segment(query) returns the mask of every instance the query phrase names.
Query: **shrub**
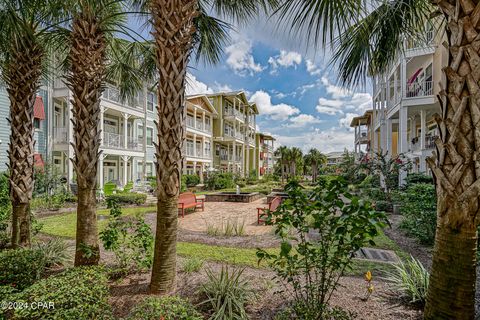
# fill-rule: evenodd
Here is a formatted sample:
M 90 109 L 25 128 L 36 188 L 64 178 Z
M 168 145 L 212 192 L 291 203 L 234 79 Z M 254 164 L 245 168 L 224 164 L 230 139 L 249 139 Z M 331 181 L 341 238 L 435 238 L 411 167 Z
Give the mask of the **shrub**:
M 409 186 L 415 184 L 422 183 L 433 184 L 433 178 L 430 176 L 420 173 L 409 173 L 406 178 L 405 183 L 406 181 L 406 186 Z
M 327 308 L 321 320 L 351 320 L 357 317 L 356 313 L 350 312 L 344 310 L 339 307 L 335 307 L 331 308 Z M 288 308 L 276 314 L 274 320 L 288 320 L 299 319 L 303 320 L 305 318 L 299 318 L 295 313 L 294 309 Z
M 403 217 L 400 227 L 406 231 L 408 235 L 414 237 L 424 244 L 433 244 L 435 236 L 437 215 L 436 204 L 436 195 L 435 186 L 431 184 L 426 184 L 420 183 L 409 186 L 405 192 L 401 196 L 401 210 Z
M 147 198 L 147 194 L 137 193 L 118 193 L 116 194 L 112 194 L 107 196 L 106 199 L 107 201 L 112 200 L 114 200 L 118 203 L 123 204 L 130 204 L 141 205 L 145 203 Z
M 411 303 L 415 303 L 424 306 L 429 283 L 429 273 L 422 264 L 422 263 L 411 256 L 411 259 L 404 263 L 402 261 L 393 265 L 395 269 L 387 272 L 385 279 L 392 284 L 394 291 L 400 293 L 402 297 L 407 298 Z
M 70 255 L 67 251 L 68 247 L 67 243 L 61 239 L 52 239 L 45 242 L 41 242 L 37 243 L 35 247 L 41 252 L 44 258 L 46 268 L 51 267 L 64 265 L 71 260 L 72 257 Z
M 44 320 L 55 319 L 111 319 L 111 310 L 108 301 L 109 294 L 108 281 L 105 272 L 98 268 L 86 267 L 80 267 L 67 270 L 60 274 L 48 277 L 39 281 L 22 292 L 15 295 L 15 301 L 28 303 L 39 302 L 52 302 L 55 306 L 48 308 L 27 308 L 12 310 L 8 310 L 13 312 L 13 318 L 30 319 L 40 319 Z
M 8 226 L 10 222 L 11 212 L 11 205 L 9 193 L 9 185 L 8 176 L 4 173 L 0 173 L 0 249 L 6 248 L 9 243 L 10 239 L 8 230 Z
M 172 296 L 166 296 L 164 297 L 149 297 L 147 298 L 133 309 L 127 320 L 156 320 L 160 319 L 167 320 L 202 320 L 203 318 L 200 313 L 198 313 L 190 303 L 178 297 Z
M 393 210 L 393 206 L 392 205 L 389 201 L 380 200 L 375 202 L 375 208 L 377 211 L 384 212 L 390 212 Z
M 200 271 L 203 266 L 204 262 L 202 259 L 195 257 L 191 257 L 184 260 L 183 265 L 183 269 L 182 267 L 183 272 L 187 273 L 191 273 Z
M 106 250 L 113 251 L 120 269 L 120 273 L 127 273 L 133 271 L 141 270 L 150 267 L 152 262 L 153 244 L 154 239 L 149 225 L 145 223 L 144 219 L 140 217 L 122 217 L 122 212 L 115 199 L 108 199 L 107 203 L 110 210 L 110 218 L 108 224 L 104 230 L 100 232 L 100 237 Z
M 246 281 L 242 279 L 242 275 L 245 269 L 231 269 L 227 266 L 222 266 L 220 273 L 216 274 L 210 269 L 206 269 L 206 273 L 208 279 L 206 283 L 202 285 L 201 292 L 206 295 L 206 299 L 202 304 L 207 305 L 208 310 L 212 312 L 210 319 L 215 320 L 226 320 L 247 319 L 247 315 L 245 309 L 245 304 L 253 297 L 253 293 Z
M 199 184 L 200 182 L 200 178 L 198 175 L 194 174 L 195 175 L 183 175 L 184 178 L 185 176 L 185 182 L 187 187 L 193 187 Z
M 207 177 L 206 181 L 206 185 L 209 190 L 216 190 L 230 188 L 235 188 L 234 177 L 232 173 L 212 173 Z
M 115 183 L 111 182 L 106 182 L 104 186 L 104 195 L 107 196 L 108 196 L 113 194 L 117 187 Z
M 285 189 L 288 195 L 277 210 L 270 213 L 266 223 L 275 225 L 275 234 L 281 238 L 280 254 L 273 254 L 263 250 L 257 250 L 257 257 L 261 260 L 267 260 L 271 268 L 276 272 L 276 276 L 294 298 L 292 309 L 296 317 L 300 319 L 323 319 L 329 310 L 328 303 L 338 283 L 340 277 L 346 269 L 351 267 L 353 254 L 368 243 L 374 245 L 373 238 L 378 235 L 378 229 L 386 219 L 385 215 L 374 210 L 370 204 L 352 195 L 347 192 L 347 183 L 343 178 L 339 177 L 328 181 L 321 179 L 317 187 L 308 193 L 296 182 L 290 182 Z
M 45 258 L 40 250 L 36 249 L 19 249 L 15 250 L 8 250 L 0 252 L 0 286 L 10 286 L 22 291 L 24 288 L 28 287 L 41 278 L 45 270 Z
M 210 236 L 223 236 L 227 237 L 238 236 L 245 236 L 245 220 L 240 220 L 237 218 L 231 219 L 223 220 L 220 228 L 213 224 L 207 223 L 207 228 L 206 233 Z

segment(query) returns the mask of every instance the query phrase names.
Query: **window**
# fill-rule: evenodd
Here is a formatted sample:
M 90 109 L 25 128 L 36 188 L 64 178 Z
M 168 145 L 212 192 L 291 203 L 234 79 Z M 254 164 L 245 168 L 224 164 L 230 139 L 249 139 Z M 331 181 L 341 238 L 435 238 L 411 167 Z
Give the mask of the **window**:
M 205 142 L 205 149 L 204 151 L 205 155 L 210 155 L 211 151 L 211 146 L 210 142 Z
M 215 152 L 216 156 L 220 156 L 220 146 L 218 145 L 217 144 Z
M 153 128 L 151 128 L 147 127 L 147 144 L 148 146 L 152 146 L 153 144 L 153 136 L 154 136 L 153 132 Z
M 36 129 L 40 129 L 40 119 L 36 118 L 34 118 L 34 128 Z
M 156 97 L 154 93 L 153 92 L 149 92 L 147 96 L 147 110 L 149 111 L 153 111 L 154 109 L 154 105 L 156 105 Z

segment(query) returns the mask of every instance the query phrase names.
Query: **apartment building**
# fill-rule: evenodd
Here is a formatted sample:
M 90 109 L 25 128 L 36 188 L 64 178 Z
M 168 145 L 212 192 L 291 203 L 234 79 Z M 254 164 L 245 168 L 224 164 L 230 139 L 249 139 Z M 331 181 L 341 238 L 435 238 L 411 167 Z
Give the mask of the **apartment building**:
M 259 162 L 257 158 L 255 119 L 258 112 L 255 104 L 248 103 L 244 92 L 233 92 L 213 95 L 194 95 L 186 97 L 186 129 L 184 173 L 199 175 L 202 179 L 205 172 L 212 170 L 235 172 L 243 175 L 257 169 Z M 103 185 L 107 182 L 114 182 L 121 186 L 125 185 L 129 182 L 141 182 L 145 176 L 155 176 L 155 154 L 154 143 L 157 142 L 156 121 L 157 96 L 152 92 L 143 91 L 127 101 L 121 101 L 118 89 L 113 86 L 107 86 L 103 94 L 100 104 L 101 109 L 99 126 L 102 131 L 98 175 L 98 185 Z M 74 155 L 71 143 L 73 136 L 71 94 L 61 79 L 57 79 L 49 85 L 45 85 L 40 89 L 34 106 L 35 126 L 35 165 L 41 166 L 52 162 L 71 184 L 75 182 L 75 173 L 70 160 Z M 10 129 L 7 119 L 9 114 L 9 103 L 6 91 L 0 87 L 0 171 L 7 170 L 8 159 L 7 154 Z
M 372 110 L 368 110 L 361 116 L 353 118 L 350 124 L 350 127 L 354 128 L 354 150 L 355 154 L 362 154 L 370 152 L 371 142 L 373 138 L 372 121 L 372 116 L 373 112 Z
M 383 151 L 393 156 L 403 154 L 413 162 L 413 172 L 427 172 L 426 157 L 432 154 L 435 139 L 438 135 L 437 125 L 433 119 L 434 114 L 441 112 L 437 96 L 440 90 L 439 84 L 445 80 L 441 68 L 447 63 L 448 52 L 441 44 L 444 39 L 442 35 L 435 34 L 432 26 L 427 26 L 421 40 L 413 41 L 408 39 L 404 40 L 404 50 L 385 74 L 373 77 L 373 108 L 366 134 L 361 130 L 365 129 L 364 120 L 357 119 L 352 125 L 361 134 L 355 136 L 355 144 L 368 144 L 370 153 Z
M 213 123 L 213 168 L 222 172 L 232 172 L 242 176 L 246 176 L 257 169 L 258 163 L 256 155 L 256 115 L 258 115 L 258 110 L 255 103 L 249 103 L 244 91 L 237 91 L 233 92 L 225 92 L 207 95 L 211 103 L 214 107 L 218 115 L 217 119 Z
M 274 146 L 275 138 L 270 135 L 262 133 L 256 133 L 256 152 L 255 156 L 258 161 L 258 177 L 261 178 L 267 174 L 272 174 L 274 171 Z

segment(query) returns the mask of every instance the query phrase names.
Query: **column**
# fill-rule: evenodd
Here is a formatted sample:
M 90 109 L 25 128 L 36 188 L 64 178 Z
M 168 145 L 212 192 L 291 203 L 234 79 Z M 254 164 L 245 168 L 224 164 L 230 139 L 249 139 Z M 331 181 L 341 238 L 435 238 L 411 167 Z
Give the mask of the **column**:
M 201 154 L 202 158 L 205 158 L 206 157 L 205 150 L 205 138 L 203 135 L 201 138 Z
M 388 154 L 388 157 L 391 157 L 392 155 L 392 119 L 386 119 L 386 123 L 385 146 L 385 150 Z
M 421 128 L 420 137 L 420 146 L 421 150 L 424 150 L 425 148 L 426 130 L 426 112 L 425 110 L 421 110 L 420 113 Z
M 130 157 L 128 156 L 122 156 L 123 164 L 123 186 L 125 187 L 128 182 L 128 161 Z
M 197 126 L 197 120 L 196 115 L 197 117 L 197 110 L 195 106 L 193 112 L 194 112 L 193 116 L 194 122 L 194 128 L 198 129 Z
M 194 132 L 193 137 L 193 148 L 194 152 L 193 156 L 196 157 L 198 157 L 197 150 L 197 142 L 196 144 L 197 140 L 196 142 L 197 138 L 197 136 Z
M 407 134 L 408 130 L 407 129 L 408 119 L 407 117 L 408 109 L 402 106 L 399 111 L 399 122 L 398 127 L 399 127 L 398 131 L 399 143 L 399 153 L 404 153 L 408 151 Z
M 416 117 L 414 114 L 410 120 L 410 141 L 407 141 L 410 143 L 413 138 L 415 138 L 416 134 Z
M 99 185 L 100 193 L 103 194 L 104 178 L 104 162 L 105 156 L 104 154 L 100 154 L 98 163 L 98 167 Z
M 104 113 L 106 109 L 104 106 L 100 106 L 100 127 L 101 135 L 100 133 L 101 140 L 100 144 L 103 145 L 104 135 Z
M 246 146 L 244 145 L 241 149 L 241 168 L 243 176 L 243 177 L 247 177 L 248 173 L 246 172 L 245 159 L 246 158 L 245 153 Z
M 128 147 L 128 121 L 129 115 L 126 113 L 123 114 L 124 119 L 123 123 L 124 131 L 124 148 L 127 149 Z
M 202 122 L 203 128 L 202 126 L 203 131 L 206 131 L 206 124 L 205 120 L 206 116 L 206 113 L 205 110 L 202 114 Z
M 402 100 L 405 96 L 406 98 L 406 84 L 407 80 L 406 71 L 406 60 L 404 59 L 402 59 L 400 67 L 401 67 L 400 71 L 401 91 L 401 98 Z
M 200 170 L 200 183 L 203 184 L 204 182 L 204 171 L 205 163 L 201 163 Z
M 197 167 L 197 162 L 195 161 L 193 161 L 193 174 L 196 175 L 197 173 L 196 169 Z
M 144 114 L 143 125 L 143 150 L 142 150 L 144 154 L 143 158 L 142 175 L 142 182 L 144 186 L 146 183 L 146 176 L 147 150 L 147 119 L 148 115 L 147 110 L 147 106 L 148 102 L 147 97 L 148 93 L 148 89 L 146 84 L 144 84 L 143 91 L 143 110 Z
M 69 92 L 67 96 L 67 100 L 68 120 L 68 152 L 67 169 L 68 167 L 67 179 L 69 184 L 73 182 L 74 173 L 73 170 L 73 165 L 71 162 L 74 156 L 74 150 L 72 145 L 70 144 L 74 141 L 73 122 L 72 124 L 73 114 L 71 100 L 71 93 Z

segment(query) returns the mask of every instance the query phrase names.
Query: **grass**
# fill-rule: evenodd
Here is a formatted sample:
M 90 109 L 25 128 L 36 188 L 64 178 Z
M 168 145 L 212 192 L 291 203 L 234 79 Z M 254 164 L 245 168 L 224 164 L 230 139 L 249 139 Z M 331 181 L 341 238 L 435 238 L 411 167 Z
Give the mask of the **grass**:
M 185 259 L 182 265 L 182 271 L 186 273 L 191 273 L 200 271 L 202 269 L 204 262 L 204 260 L 195 257 L 191 257 L 186 259 Z

